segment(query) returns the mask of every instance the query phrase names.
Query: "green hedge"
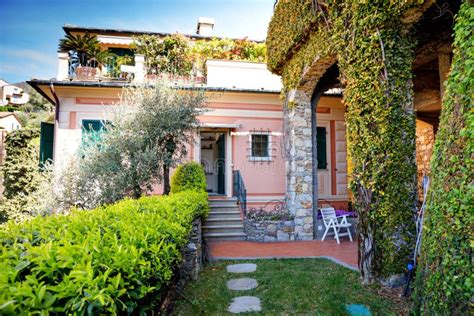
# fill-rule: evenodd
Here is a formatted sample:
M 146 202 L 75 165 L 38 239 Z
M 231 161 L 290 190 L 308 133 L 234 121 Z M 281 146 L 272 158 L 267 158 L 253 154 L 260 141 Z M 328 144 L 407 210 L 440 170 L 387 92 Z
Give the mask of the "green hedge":
M 89 211 L 74 211 L 70 214 L 35 218 L 22 224 L 8 223 L 0 232 L 1 247 L 0 256 L 0 313 L 9 315 L 39 313 L 83 314 L 142 313 L 154 308 L 153 304 L 159 302 L 163 288 L 170 280 L 181 257 L 180 250 L 185 244 L 192 225 L 193 217 L 206 216 L 208 208 L 206 192 L 183 192 L 163 197 L 144 197 L 137 200 L 124 200 L 115 204 Z
M 174 173 L 171 180 L 171 192 L 175 193 L 187 190 L 202 191 L 206 191 L 206 179 L 204 169 L 199 163 L 191 161 L 183 164 L 179 166 Z

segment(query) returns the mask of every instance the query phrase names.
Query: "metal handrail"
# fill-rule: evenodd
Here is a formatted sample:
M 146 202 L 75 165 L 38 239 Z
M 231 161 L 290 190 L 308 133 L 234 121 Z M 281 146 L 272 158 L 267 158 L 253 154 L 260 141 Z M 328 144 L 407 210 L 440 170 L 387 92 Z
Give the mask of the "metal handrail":
M 245 217 L 246 216 L 247 202 L 247 193 L 243 179 L 241 174 L 239 170 L 235 170 L 234 172 L 233 170 L 233 194 L 235 198 L 236 196 L 239 205 L 244 216 Z

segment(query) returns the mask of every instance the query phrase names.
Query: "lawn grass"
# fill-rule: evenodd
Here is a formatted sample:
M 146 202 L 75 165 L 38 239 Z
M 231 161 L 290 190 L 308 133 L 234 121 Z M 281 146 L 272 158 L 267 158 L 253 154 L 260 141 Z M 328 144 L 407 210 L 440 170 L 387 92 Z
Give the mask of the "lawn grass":
M 363 286 L 360 282 L 358 273 L 345 268 L 325 259 L 280 259 L 278 260 L 221 261 L 207 265 L 201 273 L 197 281 L 188 283 L 180 300 L 176 304 L 175 315 L 228 315 L 227 309 L 233 297 L 248 295 L 260 297 L 262 306 L 262 314 L 272 315 L 279 314 L 346 315 L 345 304 L 362 304 L 367 306 L 374 315 L 395 315 L 397 310 L 394 302 L 378 295 L 376 286 Z M 255 278 L 259 284 L 257 288 L 249 291 L 234 291 L 227 289 L 226 283 L 229 279 L 247 277 Z M 238 274 L 227 273 L 226 268 L 227 264 L 242 263 L 249 262 L 258 264 L 257 272 Z

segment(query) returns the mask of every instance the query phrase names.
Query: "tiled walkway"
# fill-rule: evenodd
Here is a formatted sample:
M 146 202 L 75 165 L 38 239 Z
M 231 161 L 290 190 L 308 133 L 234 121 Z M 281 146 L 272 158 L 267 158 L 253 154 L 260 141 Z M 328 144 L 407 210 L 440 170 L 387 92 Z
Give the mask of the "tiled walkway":
M 299 241 L 283 242 L 263 243 L 247 241 L 231 241 L 209 242 L 209 248 L 211 259 L 240 259 L 273 258 L 284 258 L 325 257 L 349 267 L 353 269 L 357 269 L 357 241 L 352 242 L 344 240 L 339 246 L 335 240 L 321 241 L 317 240 L 311 241 Z

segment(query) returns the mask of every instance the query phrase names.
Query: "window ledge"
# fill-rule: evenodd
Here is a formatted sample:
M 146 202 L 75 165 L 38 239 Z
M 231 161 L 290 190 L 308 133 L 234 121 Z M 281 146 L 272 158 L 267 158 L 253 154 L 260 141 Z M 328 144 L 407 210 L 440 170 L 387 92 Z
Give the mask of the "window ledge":
M 249 161 L 256 162 L 270 162 L 274 160 L 270 157 L 251 157 L 250 156 Z

